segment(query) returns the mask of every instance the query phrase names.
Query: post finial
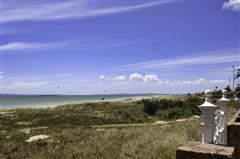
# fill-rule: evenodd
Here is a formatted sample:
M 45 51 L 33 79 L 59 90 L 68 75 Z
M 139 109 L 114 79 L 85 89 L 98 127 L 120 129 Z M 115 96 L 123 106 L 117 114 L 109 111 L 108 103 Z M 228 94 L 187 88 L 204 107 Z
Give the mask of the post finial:
M 228 99 L 227 98 L 227 90 L 222 90 L 222 97 L 219 101 L 220 106 L 219 107 L 220 110 L 219 110 L 222 114 L 221 116 L 221 113 L 218 121 L 217 122 L 219 123 L 217 123 L 220 127 L 220 129 L 219 128 L 218 130 L 219 134 L 218 138 L 219 136 L 219 141 L 216 142 L 223 145 L 227 145 L 227 122 L 228 108 L 228 104 L 230 100 Z M 221 130 L 221 132 L 219 131 L 220 130 Z
M 214 93 L 210 90 L 207 90 L 203 93 L 205 93 L 205 101 L 210 102 L 211 102 L 212 93 Z
M 222 97 L 219 101 L 222 103 L 226 103 L 226 105 L 229 101 L 229 99 L 227 99 L 227 90 L 222 90 Z
M 198 106 L 198 107 L 202 113 L 202 125 L 203 129 L 202 136 L 202 142 L 212 144 L 214 140 L 214 114 L 217 108 L 217 106 L 211 103 L 211 99 L 212 95 L 213 92 L 211 90 L 207 90 L 203 93 L 205 93 L 205 101 L 202 105 Z
M 222 90 L 222 95 L 223 93 L 222 97 L 227 98 L 227 90 L 223 89 L 225 90 Z

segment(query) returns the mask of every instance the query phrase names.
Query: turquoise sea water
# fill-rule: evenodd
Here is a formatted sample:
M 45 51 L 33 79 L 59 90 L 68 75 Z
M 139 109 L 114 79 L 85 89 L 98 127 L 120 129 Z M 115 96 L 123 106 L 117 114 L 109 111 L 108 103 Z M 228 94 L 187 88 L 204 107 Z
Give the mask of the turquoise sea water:
M 57 105 L 71 104 L 80 103 L 91 102 L 110 101 L 121 100 L 138 97 L 141 95 L 1 95 L 0 98 L 0 109 L 4 109 L 23 108 L 33 108 L 50 107 L 59 106 Z M 104 98 L 104 100 L 101 99 Z

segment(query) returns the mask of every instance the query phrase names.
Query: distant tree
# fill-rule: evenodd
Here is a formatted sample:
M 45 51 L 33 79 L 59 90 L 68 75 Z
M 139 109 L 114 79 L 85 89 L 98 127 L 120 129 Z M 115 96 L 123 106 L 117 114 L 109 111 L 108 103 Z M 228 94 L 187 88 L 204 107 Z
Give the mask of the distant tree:
M 197 92 L 196 91 L 195 96 L 200 96 L 205 95 L 201 92 Z
M 222 96 L 222 91 L 220 90 L 216 90 L 213 94 L 213 98 L 216 99 L 216 100 L 221 98 Z
M 229 85 L 225 88 L 226 91 L 230 91 L 231 92 L 232 91 Z
M 240 67 L 237 71 L 237 72 L 234 78 L 236 79 L 240 77 Z
M 227 91 L 227 97 L 229 98 L 233 98 L 234 97 L 234 93 L 231 89 L 230 86 L 228 86 L 224 89 Z
M 240 85 L 238 85 L 235 90 L 236 96 L 239 97 L 240 97 Z

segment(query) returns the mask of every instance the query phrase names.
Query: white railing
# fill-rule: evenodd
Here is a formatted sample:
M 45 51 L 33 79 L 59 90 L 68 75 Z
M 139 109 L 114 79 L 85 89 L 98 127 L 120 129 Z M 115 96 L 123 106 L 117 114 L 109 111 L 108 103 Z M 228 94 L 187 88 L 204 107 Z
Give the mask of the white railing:
M 224 113 L 224 112 L 219 109 L 217 110 L 216 111 L 214 121 L 214 143 L 217 144 L 222 144 L 221 142 L 222 134 L 224 131 L 224 123 L 223 119 L 225 114 Z
M 206 97 L 205 101 L 202 105 L 198 106 L 202 113 L 202 124 L 201 124 L 203 129 L 202 138 L 202 142 L 212 144 L 227 145 L 227 122 L 228 106 L 228 102 L 231 101 L 226 98 L 226 90 L 222 90 L 223 96 L 219 101 L 219 106 L 212 104 L 211 98 L 212 94 L 212 91 L 208 90 L 204 92 Z

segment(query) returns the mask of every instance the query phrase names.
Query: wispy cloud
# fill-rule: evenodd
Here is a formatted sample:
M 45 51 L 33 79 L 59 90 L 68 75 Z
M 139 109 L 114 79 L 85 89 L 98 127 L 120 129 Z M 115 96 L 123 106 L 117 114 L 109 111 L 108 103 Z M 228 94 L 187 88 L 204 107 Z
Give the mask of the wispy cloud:
M 196 80 L 183 80 L 173 81 L 167 80 L 163 81 L 161 80 L 155 84 L 158 84 L 156 85 L 172 86 L 203 86 L 212 87 L 218 85 L 223 86 L 227 86 L 227 81 L 225 80 L 207 80 L 203 78 L 200 78 Z
M 61 74 L 40 75 L 31 75 L 13 76 L 8 76 L 4 77 L 3 81 L 4 85 L 3 84 L 4 91 L 9 92 L 16 90 L 21 90 L 23 91 L 33 89 L 41 89 L 41 88 L 46 86 L 46 88 L 52 87 L 56 87 L 57 84 L 61 83 L 65 80 L 71 80 L 76 81 L 76 78 L 74 74 L 70 73 L 63 73 Z M 73 77 L 74 75 L 74 79 Z
M 11 43 L 5 44 L 0 46 L 1 51 L 5 52 L 10 51 L 19 51 L 36 50 L 40 50 L 53 49 L 66 46 L 68 43 L 69 42 L 64 42 L 48 43 L 36 43 L 20 42 L 13 42 Z
M 77 42 L 79 47 L 84 48 L 97 48 L 101 49 L 106 48 L 126 47 L 136 45 L 142 44 L 143 42 L 143 40 L 135 39 L 122 39 L 122 40 L 114 38 L 110 36 L 94 36 L 92 37 L 84 37 L 73 40 Z
M 117 3 L 104 2 L 98 3 L 99 2 L 72 0 L 70 1 L 56 2 L 48 2 L 44 1 L 44 3 L 40 3 L 40 1 L 33 3 L 23 3 L 20 1 L 17 3 L 16 1 L 8 2 L 4 2 L 3 15 L 3 22 L 9 22 L 25 20 L 54 20 L 74 18 L 83 18 L 97 16 L 113 14 L 126 12 L 143 9 L 145 8 L 163 4 L 172 2 L 176 2 L 176 0 L 164 0 L 145 2 L 135 2 L 134 4 L 128 5 L 119 2 Z
M 54 74 L 38 75 L 27 75 L 11 76 L 7 76 L 5 80 L 5 82 L 15 83 L 16 82 L 31 82 L 35 81 L 33 82 L 42 81 L 46 81 L 50 79 L 52 80 L 55 79 L 59 80 L 59 78 L 64 79 L 73 78 L 71 77 L 77 78 L 75 77 L 76 75 L 72 73 L 63 73 L 61 74 Z
M 217 64 L 223 64 L 235 62 L 240 62 L 240 54 L 239 49 L 232 49 L 228 50 L 223 50 L 198 54 L 187 56 L 175 58 L 166 59 L 162 59 L 153 61 L 147 61 L 145 62 L 132 64 L 119 66 L 114 67 L 114 71 L 122 71 L 137 70 L 141 70 L 145 69 L 149 70 L 154 69 L 161 69 L 176 68 L 184 66 L 208 65 Z
M 240 11 L 240 0 L 229 0 L 229 1 L 223 4 L 223 9 L 231 9 L 235 11 Z
M 28 82 L 30 81 L 26 82 L 27 81 L 23 82 L 15 82 L 11 84 L 5 86 L 4 89 L 11 90 L 27 89 L 30 89 L 39 88 L 47 85 L 51 82 L 45 81 L 40 81 Z

